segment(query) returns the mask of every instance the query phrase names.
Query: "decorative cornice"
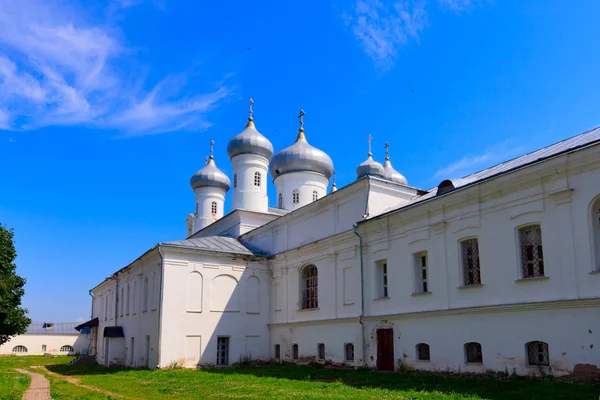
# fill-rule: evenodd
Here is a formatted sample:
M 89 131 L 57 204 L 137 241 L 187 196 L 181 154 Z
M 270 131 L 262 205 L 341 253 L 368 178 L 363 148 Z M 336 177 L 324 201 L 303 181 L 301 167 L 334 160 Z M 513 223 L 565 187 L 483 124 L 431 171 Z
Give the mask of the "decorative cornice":
M 567 204 L 571 202 L 572 194 L 574 190 L 575 189 L 568 188 L 552 192 L 548 194 L 550 198 L 554 201 L 555 205 L 558 205 Z

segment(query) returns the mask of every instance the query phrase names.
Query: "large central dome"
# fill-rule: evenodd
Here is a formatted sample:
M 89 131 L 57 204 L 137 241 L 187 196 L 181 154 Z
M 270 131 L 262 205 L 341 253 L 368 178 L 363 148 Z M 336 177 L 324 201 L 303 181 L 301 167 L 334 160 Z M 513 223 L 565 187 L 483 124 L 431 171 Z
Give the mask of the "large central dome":
M 295 172 L 312 172 L 320 174 L 329 179 L 333 173 L 333 163 L 330 157 L 324 152 L 310 145 L 306 139 L 303 128 L 301 128 L 295 143 L 276 154 L 273 158 L 270 165 L 270 172 L 273 179 L 285 174 Z

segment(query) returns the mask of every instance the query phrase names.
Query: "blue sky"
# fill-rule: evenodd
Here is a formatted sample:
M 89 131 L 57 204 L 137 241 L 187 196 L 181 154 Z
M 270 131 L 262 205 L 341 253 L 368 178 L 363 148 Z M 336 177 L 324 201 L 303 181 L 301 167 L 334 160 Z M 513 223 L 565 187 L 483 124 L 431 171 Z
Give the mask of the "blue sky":
M 210 140 L 214 138 L 217 166 L 231 173 L 226 151 L 227 140 L 245 128 L 248 98 L 253 97 L 256 125 L 278 151 L 291 144 L 296 136 L 298 110 L 304 108 L 308 142 L 328 153 L 334 161 L 339 187 L 354 180 L 356 166 L 366 158 L 368 133 L 373 135 L 374 158 L 384 161 L 384 143 L 389 140 L 392 163 L 415 186 L 428 189 L 444 179 L 464 175 L 600 125 L 600 27 L 599 1 L 440 0 L 387 2 L 366 0 L 285 2 L 140 0 L 84 1 L 0 0 L 0 155 L 3 167 L 0 189 L 0 222 L 15 228 L 18 272 L 28 279 L 24 302 L 34 320 L 73 320 L 90 316 L 89 289 L 160 241 L 179 239 L 185 235 L 185 216 L 195 208 L 188 177 L 203 166 Z M 276 204 L 270 185 L 271 205 Z

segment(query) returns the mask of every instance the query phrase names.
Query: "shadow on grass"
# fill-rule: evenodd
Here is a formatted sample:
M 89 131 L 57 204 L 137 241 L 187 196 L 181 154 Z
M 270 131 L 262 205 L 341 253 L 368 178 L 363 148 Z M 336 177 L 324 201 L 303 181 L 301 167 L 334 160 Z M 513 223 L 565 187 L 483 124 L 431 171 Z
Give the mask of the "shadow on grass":
M 600 382 L 571 383 L 551 379 L 542 381 L 515 377 L 501 379 L 495 376 L 481 375 L 461 376 L 439 373 L 410 372 L 394 373 L 379 373 L 368 370 L 338 369 L 308 366 L 279 365 L 263 367 L 249 367 L 202 369 L 204 373 L 215 374 L 235 380 L 236 375 L 252 375 L 258 378 L 270 378 L 314 382 L 337 382 L 356 389 L 383 389 L 392 392 L 411 391 L 427 393 L 437 392 L 448 395 L 477 396 L 483 399 L 496 400 L 567 400 L 580 399 L 598 400 L 600 393 Z M 98 365 L 47 365 L 48 370 L 65 376 L 103 375 L 134 371 L 132 369 L 117 367 L 106 367 Z M 156 370 L 149 372 L 160 374 L 164 371 Z

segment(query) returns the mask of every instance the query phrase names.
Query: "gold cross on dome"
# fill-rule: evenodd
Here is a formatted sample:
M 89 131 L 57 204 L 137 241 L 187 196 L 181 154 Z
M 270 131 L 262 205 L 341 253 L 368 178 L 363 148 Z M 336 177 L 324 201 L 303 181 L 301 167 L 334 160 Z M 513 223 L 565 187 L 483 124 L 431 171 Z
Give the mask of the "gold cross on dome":
M 214 140 L 211 140 L 210 145 L 210 158 L 211 160 L 215 157 L 213 157 L 214 149 Z
M 251 97 L 248 104 L 249 110 L 249 118 L 252 119 L 253 117 L 253 110 L 252 106 L 254 102 L 252 98 Z
M 386 159 L 387 160 L 389 160 L 389 146 L 390 148 L 389 142 L 386 142 L 384 146 L 385 147 Z

